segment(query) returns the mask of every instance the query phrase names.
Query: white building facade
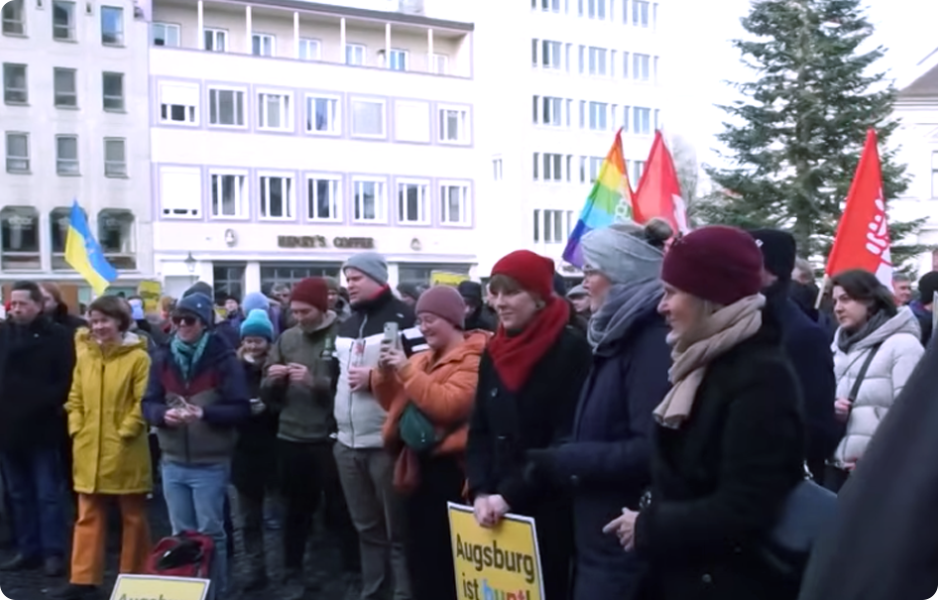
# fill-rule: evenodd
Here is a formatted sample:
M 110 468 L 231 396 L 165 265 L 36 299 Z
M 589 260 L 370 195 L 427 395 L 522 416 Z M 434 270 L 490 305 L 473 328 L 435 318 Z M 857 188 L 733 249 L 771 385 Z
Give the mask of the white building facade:
M 488 159 L 479 156 L 474 133 L 473 26 L 469 23 L 427 18 L 419 15 L 282 0 L 244 2 L 239 0 L 155 1 L 151 7 L 150 110 L 156 268 L 168 293 L 177 295 L 197 279 L 214 283 L 217 294 L 241 295 L 275 283 L 292 283 L 306 276 L 339 276 L 341 264 L 352 254 L 369 248 L 388 257 L 392 282 L 427 280 L 434 269 L 474 275 L 479 261 L 476 175 Z
M 0 170 L 0 279 L 5 285 L 20 279 L 54 281 L 71 290 L 68 297 L 86 302 L 92 293 L 80 276 L 65 263 L 64 254 L 70 207 L 76 198 L 85 211 L 91 230 L 121 276 L 111 289 L 132 291 L 140 280 L 153 277 L 150 208 L 149 128 L 147 117 L 148 79 L 147 25 L 130 0 L 46 1 L 10 0 L 0 9 L 0 62 L 2 66 L 3 96 L 0 108 L 0 132 L 3 136 L 4 167 Z

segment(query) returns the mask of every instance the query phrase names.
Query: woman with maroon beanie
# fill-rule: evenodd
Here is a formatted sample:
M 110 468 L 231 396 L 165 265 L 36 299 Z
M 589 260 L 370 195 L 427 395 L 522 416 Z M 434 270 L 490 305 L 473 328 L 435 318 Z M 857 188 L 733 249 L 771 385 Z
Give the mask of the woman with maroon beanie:
M 546 598 L 561 600 L 569 597 L 570 563 L 573 544 L 570 500 L 567 495 L 530 476 L 526 454 L 529 450 L 546 448 L 561 442 L 570 436 L 579 394 L 590 367 L 591 351 L 587 341 L 569 326 L 570 308 L 566 301 L 555 294 L 553 288 L 554 263 L 549 259 L 524 250 L 511 253 L 495 263 L 489 285 L 490 300 L 499 317 L 499 328 L 481 358 L 475 407 L 469 427 L 466 461 L 469 491 L 477 522 L 484 527 L 493 527 L 509 512 L 533 517 L 536 521 Z
M 781 347 L 778 325 L 762 310 L 766 299 L 760 294 L 763 257 L 753 238 L 740 229 L 715 225 L 697 230 L 672 244 L 661 269 L 666 293 L 658 306 L 671 328 L 667 339 L 672 348 L 671 390 L 653 414 L 657 424 L 653 451 L 651 502 L 639 513 L 627 509 L 605 529 L 618 536 L 626 551 L 637 552 L 651 563 L 648 597 L 655 600 L 736 599 L 779 600 L 797 598 L 798 582 L 783 579 L 764 558 L 767 539 L 788 494 L 804 476 L 804 435 L 799 406 L 799 388 Z

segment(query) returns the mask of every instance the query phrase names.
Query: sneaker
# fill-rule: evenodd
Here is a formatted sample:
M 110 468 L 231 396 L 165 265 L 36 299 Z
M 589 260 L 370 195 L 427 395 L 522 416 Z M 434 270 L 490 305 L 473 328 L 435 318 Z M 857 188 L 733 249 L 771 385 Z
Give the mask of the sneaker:
M 70 584 L 66 585 L 51 591 L 49 597 L 58 600 L 85 600 L 94 597 L 98 590 L 97 586 L 91 585 Z
M 0 564 L 0 571 L 7 572 L 33 570 L 40 568 L 43 564 L 43 561 L 38 557 L 28 557 L 21 554 L 18 554 L 5 563 Z

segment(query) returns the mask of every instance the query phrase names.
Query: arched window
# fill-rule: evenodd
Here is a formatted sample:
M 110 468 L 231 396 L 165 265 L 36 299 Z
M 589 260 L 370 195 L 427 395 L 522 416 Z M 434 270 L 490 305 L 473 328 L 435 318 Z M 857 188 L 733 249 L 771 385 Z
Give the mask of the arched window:
M 34 207 L 9 206 L 0 210 L 0 260 L 0 267 L 4 270 L 41 270 L 41 263 L 39 237 L 39 213 Z
M 117 270 L 136 270 L 135 241 L 135 226 L 133 213 L 129 210 L 119 209 L 105 209 L 99 212 L 97 221 L 98 241 L 107 259 Z

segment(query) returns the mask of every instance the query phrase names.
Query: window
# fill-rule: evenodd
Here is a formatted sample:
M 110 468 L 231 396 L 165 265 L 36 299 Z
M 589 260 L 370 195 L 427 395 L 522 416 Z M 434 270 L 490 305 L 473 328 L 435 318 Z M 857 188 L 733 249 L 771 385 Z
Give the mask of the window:
M 103 87 L 103 106 L 104 110 L 121 111 L 125 109 L 125 104 L 123 87 L 123 74 L 105 72 L 102 79 Z
M 539 160 L 540 154 L 535 152 L 533 155 L 533 178 L 536 182 L 539 178 Z
M 336 97 L 306 95 L 306 131 L 310 133 L 332 134 L 336 135 L 341 133 L 340 107 L 340 100 Z
M 541 10 L 545 11 L 554 12 L 560 12 L 560 0 L 534 0 L 535 4 L 539 2 Z
M 439 141 L 446 143 L 463 144 L 468 144 L 470 141 L 468 119 L 468 109 L 462 108 L 452 108 L 444 107 L 439 109 Z
M 602 165 L 604 159 L 601 157 L 589 157 L 589 179 L 591 183 L 596 181 L 598 179 L 599 175 Z
M 68 232 L 70 225 L 71 208 L 67 207 L 57 207 L 50 211 L 49 221 L 50 235 L 52 251 L 52 268 L 56 270 L 67 270 L 72 268 L 65 260 L 64 255 L 67 243 Z
M 633 0 L 633 25 L 647 28 L 649 25 L 649 2 L 642 0 Z
M 579 101 L 579 127 L 583 130 L 586 126 L 586 119 L 587 105 L 586 101 Z
M 606 0 L 588 0 L 588 16 L 590 19 L 605 20 L 606 16 Z
M 417 224 L 426 224 L 430 222 L 428 207 L 429 183 L 417 181 L 398 181 L 398 223 Z
M 299 45 L 299 58 L 303 60 L 321 60 L 321 43 L 319 39 L 301 38 Z
M 158 180 L 160 209 L 161 215 L 165 218 L 176 218 L 197 219 L 202 217 L 202 172 L 200 167 L 173 167 L 161 166 Z
M 27 65 L 19 64 L 3 63 L 3 70 L 4 100 L 5 104 L 26 104 L 28 100 L 27 73 Z
M 227 31 L 222 29 L 208 28 L 204 28 L 204 49 L 209 51 L 222 52 L 227 52 Z
M 563 123 L 562 119 L 563 99 L 551 97 L 543 97 L 541 100 L 541 110 L 540 123 L 546 125 L 560 127 Z
M 607 121 L 608 107 L 607 103 L 594 102 L 590 102 L 589 107 L 590 114 L 589 117 L 589 129 L 596 131 L 604 131 L 608 129 Z
M 499 181 L 503 179 L 503 158 L 494 158 L 493 161 L 493 178 L 495 181 Z
M 629 66 L 629 62 L 630 54 L 627 52 L 623 52 L 622 73 L 622 78 L 628 79 L 630 71 Z
M 105 168 L 105 177 L 122 178 L 127 176 L 126 143 L 124 139 L 120 138 L 105 138 L 104 142 Z
M 25 23 L 24 0 L 11 0 L 4 5 L 0 11 L 0 22 L 2 22 L 2 33 L 9 35 L 25 35 Z
M 649 55 L 639 54 L 633 54 L 633 77 L 635 80 L 648 81 L 650 80 L 650 61 L 651 57 Z
M 76 17 L 75 10 L 75 3 L 61 0 L 53 0 L 53 38 L 57 40 L 75 40 L 75 21 Z
M 239 219 L 248 217 L 247 200 L 248 200 L 247 175 L 241 172 L 225 172 L 212 170 L 210 174 L 211 194 L 211 216 L 215 218 L 228 218 Z
M 291 286 L 308 277 L 333 277 L 338 278 L 340 274 L 342 263 L 301 263 L 292 262 L 284 264 L 276 264 L 262 263 L 260 270 L 261 286 L 264 288 L 279 283 Z M 243 279 L 244 266 L 240 268 Z
M 245 127 L 245 91 L 235 89 L 209 88 L 209 102 L 210 124 L 220 126 Z
M 647 108 L 635 107 L 633 110 L 633 133 L 640 134 L 649 134 L 652 132 L 651 127 L 651 109 Z
M 388 63 L 388 69 L 398 71 L 407 71 L 408 59 L 408 54 L 406 50 L 392 49 L 390 52 Z
M 284 220 L 293 218 L 293 177 L 282 175 L 266 175 L 260 177 L 260 218 Z
M 252 54 L 256 56 L 274 56 L 276 49 L 275 37 L 273 35 L 260 33 L 254 33 L 252 36 Z
M 432 73 L 443 75 L 448 75 L 448 55 L 436 53 L 431 55 L 431 62 L 433 70 Z
M 61 107 L 73 108 L 77 107 L 76 69 L 54 68 L 54 106 Z
M 340 193 L 341 187 L 340 180 L 332 177 L 318 176 L 311 176 L 307 178 L 308 208 L 307 218 L 311 220 L 324 221 L 337 221 L 341 219 L 341 210 L 342 202 Z
M 396 141 L 400 141 L 420 143 L 430 143 L 432 123 L 431 114 L 431 106 L 429 102 L 405 100 L 395 100 L 394 111 L 394 133 Z
M 233 296 L 239 298 L 244 298 L 244 284 L 246 265 L 242 263 L 240 264 L 221 264 L 216 261 L 213 265 L 213 287 L 216 297 L 221 296 Z
M 569 234 L 572 211 L 552 210 L 544 210 L 536 209 L 534 212 L 534 242 L 555 243 L 565 243 Z
M 621 125 L 622 125 L 623 132 L 628 133 L 630 130 L 630 121 L 629 117 L 630 113 L 630 106 L 623 106 L 623 112 Z
M 41 269 L 39 238 L 39 213 L 35 208 L 26 206 L 6 206 L 0 212 L 0 237 L 2 241 L 0 245 L 0 268 L 7 270 Z
M 543 153 L 543 175 L 542 179 L 545 181 L 562 181 L 562 167 L 563 157 L 561 154 Z
M 386 136 L 385 120 L 386 106 L 384 100 L 371 100 L 358 98 L 351 101 L 351 132 L 354 136 L 382 138 Z
M 7 132 L 5 145 L 6 153 L 6 169 L 8 173 L 29 173 L 30 169 L 29 152 L 28 134 L 24 133 L 17 133 Z
M 353 180 L 354 194 L 354 220 L 358 222 L 385 222 L 385 184 L 383 180 L 362 179 L 356 178 Z
M 660 116 L 660 110 L 655 108 L 654 113 L 654 123 L 653 127 L 654 131 L 661 129 Z
M 366 46 L 358 44 L 346 44 L 346 64 L 350 65 L 359 66 L 365 65 Z
M 579 73 L 584 75 L 585 71 L 585 57 L 586 47 L 581 44 L 578 48 L 578 55 Z
M 165 82 L 159 82 L 160 122 L 184 125 L 198 125 L 199 85 L 179 82 Z
M 607 75 L 607 50 L 603 48 L 591 47 L 589 49 L 589 73 L 592 75 L 599 75 L 603 76 Z
M 537 67 L 539 63 L 538 58 L 538 39 L 532 38 L 532 66 Z
M 100 14 L 101 18 L 101 40 L 103 45 L 122 45 L 124 41 L 123 9 L 118 7 L 102 6 Z
M 131 211 L 123 209 L 105 209 L 99 212 L 97 221 L 98 225 L 98 240 L 106 258 L 116 269 L 125 270 L 131 270 L 136 268 L 136 264 L 134 244 L 134 217 Z
M 442 224 L 463 225 L 470 225 L 470 207 L 469 188 L 467 184 L 449 184 L 443 183 L 440 189 L 440 220 Z
M 938 199 L 938 151 L 933 151 L 931 159 L 932 173 L 932 198 Z M 9 158 L 8 160 L 8 171 L 9 169 Z M 8 158 L 9 156 L 9 148 L 8 150 Z
M 154 22 L 151 27 L 151 32 L 152 44 L 155 46 L 180 47 L 180 26 L 176 24 L 162 23 Z
M 77 136 L 71 135 L 56 136 L 56 166 L 58 175 L 79 175 L 78 145 L 78 140 Z
M 264 130 L 289 131 L 293 130 L 291 107 L 291 94 L 280 92 L 259 92 L 258 97 L 258 128 Z
M 541 61 L 544 69 L 562 70 L 562 43 L 554 41 L 542 40 L 542 52 Z
M 636 161 L 630 161 L 632 167 L 630 176 L 630 180 L 637 189 L 644 172 L 645 161 L 634 160 Z

